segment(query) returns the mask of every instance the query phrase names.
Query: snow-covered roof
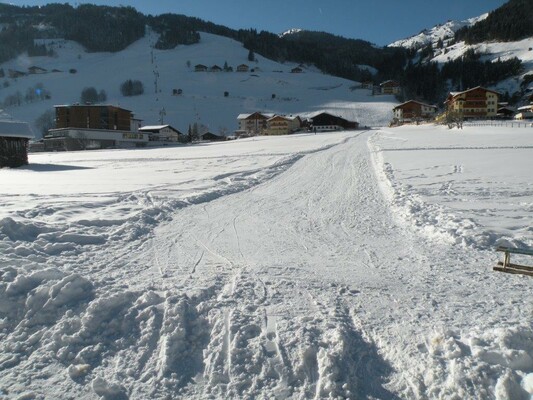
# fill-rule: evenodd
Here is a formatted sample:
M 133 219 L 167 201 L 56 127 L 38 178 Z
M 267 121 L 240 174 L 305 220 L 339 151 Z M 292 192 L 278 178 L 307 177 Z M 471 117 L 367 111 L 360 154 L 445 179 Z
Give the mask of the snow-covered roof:
M 160 125 L 144 126 L 139 128 L 139 130 L 160 130 L 165 128 L 169 126 L 168 124 L 164 125 Z
M 0 120 L 0 137 L 11 137 L 26 138 L 30 139 L 34 138 L 34 134 L 32 132 L 28 124 L 20 121 Z
M 80 107 L 94 107 L 96 108 L 109 107 L 117 109 L 122 109 L 120 110 L 127 111 L 132 112 L 132 111 L 116 105 L 99 103 L 95 104 L 91 103 L 92 104 L 86 104 L 74 103 L 72 104 L 63 104 L 55 105 L 52 107 L 57 108 Z
M 433 105 L 432 105 L 415 100 L 409 100 L 393 108 L 396 109 L 401 108 L 405 105 L 411 103 L 416 103 L 427 107 L 438 108 L 437 106 Z
M 167 128 L 179 134 L 182 134 L 182 132 L 168 124 L 163 124 L 165 125 L 160 125 L 144 126 L 139 128 L 139 131 L 144 132 L 153 132 L 153 133 L 161 131 L 163 129 Z
M 480 86 L 478 86 L 476 87 L 465 90 L 461 92 L 450 92 L 450 94 L 449 95 L 453 97 L 479 89 L 483 90 L 500 95 L 502 94 L 494 90 L 488 89 L 484 87 Z
M 271 118 L 275 116 L 275 114 L 273 113 L 269 113 L 255 112 L 253 113 L 243 114 L 239 114 L 237 118 L 239 120 L 247 119 L 249 117 L 254 114 L 259 114 L 267 118 Z
M 274 116 L 268 119 L 268 121 L 270 121 L 276 119 L 283 119 L 288 121 L 292 121 L 296 119 L 296 117 L 290 117 L 283 115 L 274 115 Z
M 318 111 L 306 114 L 305 115 L 306 118 L 312 119 L 319 115 L 324 114 L 326 114 L 337 117 L 341 117 L 341 116 L 332 112 L 324 110 L 319 110 L 321 111 Z

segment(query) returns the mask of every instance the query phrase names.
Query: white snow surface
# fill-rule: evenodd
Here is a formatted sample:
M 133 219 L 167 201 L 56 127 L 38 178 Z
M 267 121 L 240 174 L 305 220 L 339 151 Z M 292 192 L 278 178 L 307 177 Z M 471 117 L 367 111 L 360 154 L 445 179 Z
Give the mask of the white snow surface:
M 57 57 L 34 57 L 22 56 L 0 65 L 6 72 L 11 69 L 25 72 L 31 65 L 45 68 L 49 73 L 24 76 L 15 79 L 3 78 L 10 86 L 0 85 L 0 102 L 19 92 L 23 97 L 40 83 L 52 94 L 50 99 L 10 107 L 5 110 L 18 119 L 32 123 L 46 110 L 52 110 L 54 105 L 79 102 L 82 90 L 86 87 L 94 87 L 107 93 L 107 103 L 123 107 L 134 112 L 136 117 L 143 120 L 143 125 L 160 125 L 161 110 L 165 111 L 163 123 L 168 124 L 185 133 L 194 122 L 204 125 L 214 133 L 224 132 L 231 133 L 239 128 L 237 118 L 240 113 L 266 112 L 289 115 L 324 110 L 357 121 L 363 126 L 386 126 L 391 118 L 391 111 L 398 103 L 393 96 L 373 96 L 369 89 L 353 89 L 360 85 L 356 82 L 327 75 L 313 67 L 306 67 L 305 72 L 300 74 L 289 73 L 295 64 L 281 64 L 256 55 L 257 62 L 248 62 L 248 52 L 241 43 L 221 36 L 202 33 L 200 43 L 188 46 L 179 46 L 171 50 L 158 50 L 153 48 L 158 36 L 148 29 L 146 36 L 119 53 L 88 53 L 77 43 L 60 39 L 47 39 L 42 41 L 57 53 Z M 198 64 L 223 67 L 225 62 L 235 70 L 242 63 L 257 71 L 247 73 L 229 72 L 194 72 L 194 66 Z M 144 87 L 144 95 L 130 97 L 121 96 L 120 85 L 128 79 L 140 80 Z M 374 112 L 370 115 L 366 110 L 369 103 L 373 103 Z M 172 95 L 174 89 L 182 89 L 182 95 Z M 62 72 L 50 72 L 55 69 Z M 77 73 L 68 73 L 72 69 Z
M 459 131 L 429 125 L 391 129 L 253 138 L 229 142 L 160 148 L 30 154 L 30 166 L 0 171 L 0 397 L 8 399 L 179 399 L 275 398 L 280 399 L 339 398 L 362 399 L 529 399 L 533 393 L 533 306 L 527 297 L 533 287 L 531 278 L 492 272 L 499 256 L 493 249 L 498 244 L 533 246 L 533 128 L 467 126 Z

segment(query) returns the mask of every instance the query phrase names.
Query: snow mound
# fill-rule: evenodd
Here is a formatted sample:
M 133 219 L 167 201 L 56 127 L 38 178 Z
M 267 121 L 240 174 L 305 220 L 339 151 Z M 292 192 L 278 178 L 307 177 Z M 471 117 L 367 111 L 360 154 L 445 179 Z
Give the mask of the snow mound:
M 416 394 L 420 396 L 427 396 L 431 398 L 489 398 L 493 396 L 497 399 L 529 399 L 533 392 L 530 384 L 533 367 L 533 330 L 528 326 L 520 327 L 504 327 L 481 331 L 477 330 L 463 333 L 449 330 L 438 330 L 427 337 L 425 342 L 419 344 L 420 356 L 428 363 L 426 372 L 422 371 L 420 376 L 411 378 L 422 391 Z M 485 389 L 491 386 L 495 381 L 494 394 Z

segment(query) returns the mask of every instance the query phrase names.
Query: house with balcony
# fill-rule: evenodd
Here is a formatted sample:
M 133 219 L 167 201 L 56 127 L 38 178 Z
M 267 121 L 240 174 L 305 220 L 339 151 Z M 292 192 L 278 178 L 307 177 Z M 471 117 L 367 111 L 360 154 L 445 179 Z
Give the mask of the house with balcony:
M 148 138 L 149 142 L 154 143 L 159 143 L 163 144 L 168 143 L 175 143 L 186 140 L 184 134 L 170 125 L 166 124 L 167 125 L 152 125 L 140 127 L 138 131 L 142 133 L 148 134 Z
M 450 92 L 445 103 L 447 113 L 454 113 L 465 119 L 483 119 L 496 117 L 498 112 L 498 105 L 500 93 L 480 86 L 460 92 Z
M 262 135 L 264 134 L 268 127 L 267 121 L 275 115 L 271 113 L 267 113 L 255 112 L 251 114 L 241 114 L 237 117 L 239 125 L 239 132 L 242 132 L 245 136 Z
M 301 120 L 297 115 L 296 117 L 292 116 L 275 115 L 267 120 L 267 127 L 263 134 L 268 135 L 287 135 L 293 133 L 301 128 Z
M 380 94 L 385 95 L 393 95 L 400 94 L 401 90 L 401 86 L 400 85 L 397 81 L 392 80 L 388 80 L 383 82 L 380 84 Z
M 393 108 L 394 119 L 400 123 L 409 122 L 413 122 L 425 120 L 431 120 L 436 117 L 437 111 L 437 106 L 431 105 L 414 100 L 410 100 Z
M 195 72 L 206 72 L 208 71 L 208 67 L 202 64 L 198 64 L 196 65 L 195 66 Z

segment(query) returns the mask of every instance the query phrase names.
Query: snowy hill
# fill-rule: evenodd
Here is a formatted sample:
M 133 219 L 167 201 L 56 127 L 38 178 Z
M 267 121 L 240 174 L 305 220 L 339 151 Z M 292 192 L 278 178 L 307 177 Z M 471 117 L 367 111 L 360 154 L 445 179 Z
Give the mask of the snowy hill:
M 87 53 L 79 44 L 61 39 L 46 41 L 47 47 L 54 50 L 58 57 L 33 57 L 23 56 L 0 65 L 6 73 L 0 93 L 0 102 L 19 93 L 23 97 L 40 83 L 45 90 L 51 94 L 50 99 L 6 107 L 7 111 L 15 117 L 33 123 L 44 111 L 52 109 L 54 105 L 79 102 L 82 88 L 93 87 L 107 92 L 107 103 L 118 105 L 131 110 L 148 125 L 159 122 L 161 110 L 165 111 L 164 121 L 183 131 L 195 122 L 205 125 L 213 132 L 225 131 L 231 132 L 237 129 L 237 114 L 258 111 L 292 114 L 326 110 L 370 126 L 382 126 L 390 120 L 391 110 L 396 103 L 394 98 L 385 96 L 373 97 L 368 90 L 353 90 L 359 83 L 323 74 L 310 68 L 301 74 L 289 73 L 295 64 L 280 64 L 256 55 L 257 61 L 250 63 L 247 58 L 248 52 L 238 41 L 206 33 L 201 33 L 201 43 L 189 46 L 180 46 L 171 50 L 159 50 L 152 48 L 158 37 L 150 30 L 145 37 L 118 53 Z M 194 72 L 194 66 L 198 64 L 223 66 L 225 62 L 235 70 L 238 65 L 247 63 L 254 72 L 248 73 L 226 72 Z M 123 97 L 118 87 L 127 79 L 140 80 L 144 86 L 144 94 L 136 97 Z M 61 72 L 28 75 L 12 79 L 7 77 L 7 71 L 12 70 L 26 72 L 30 66 L 37 66 L 48 71 L 57 70 Z M 172 96 L 174 89 L 182 89 L 183 95 Z
M 503 93 L 507 92 L 513 93 L 519 90 L 521 79 L 526 75 L 533 73 L 533 38 L 528 38 L 523 40 L 514 42 L 494 42 L 469 45 L 464 42 L 460 42 L 435 52 L 435 57 L 431 60 L 442 64 L 448 61 L 462 57 L 465 53 L 472 50 L 476 53 L 481 55 L 480 60 L 494 62 L 498 60 L 505 61 L 516 57 L 522 61 L 523 69 L 522 74 L 517 77 L 513 77 L 498 83 L 493 88 Z
M 488 42 L 469 45 L 462 41 L 455 43 L 450 43 L 454 38 L 455 32 L 466 26 L 472 26 L 481 21 L 485 20 L 489 14 L 483 14 L 483 15 L 460 22 L 454 21 L 450 21 L 444 24 L 436 26 L 429 30 L 425 30 L 419 34 L 406 39 L 397 41 L 389 45 L 389 47 L 395 47 L 414 48 L 421 49 L 431 44 L 435 55 L 429 60 L 441 64 L 458 59 L 464 55 L 469 51 L 473 51 L 480 56 L 480 60 L 494 62 L 498 60 L 505 61 L 515 57 L 521 60 L 524 68 L 520 76 L 516 76 L 502 81 L 492 87 L 494 89 L 503 93 L 507 92 L 511 94 L 520 90 L 520 84 L 522 79 L 525 75 L 533 73 L 533 37 L 527 38 L 519 41 L 509 42 Z M 442 41 L 444 47 L 438 48 L 438 41 Z
M 399 40 L 392 43 L 387 47 L 403 47 L 408 49 L 413 48 L 418 48 L 426 46 L 429 44 L 435 45 L 439 40 L 445 41 L 453 38 L 456 31 L 466 26 L 471 26 L 488 17 L 488 12 L 478 17 L 471 18 L 463 21 L 449 21 L 444 24 L 440 24 L 430 29 L 425 29 L 417 35 L 412 36 L 408 38 Z

